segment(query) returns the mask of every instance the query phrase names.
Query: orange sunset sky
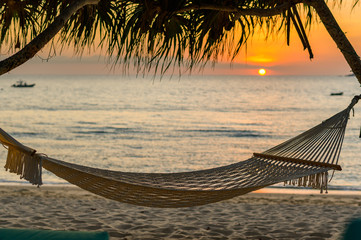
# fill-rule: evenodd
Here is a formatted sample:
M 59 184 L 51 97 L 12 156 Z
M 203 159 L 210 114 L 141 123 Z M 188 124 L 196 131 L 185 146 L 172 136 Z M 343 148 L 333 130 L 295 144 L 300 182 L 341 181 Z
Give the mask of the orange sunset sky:
M 272 37 L 265 41 L 264 35 L 260 33 L 247 43 L 247 48 L 243 49 L 241 54 L 232 62 L 225 60 L 221 60 L 214 68 L 210 67 L 205 68 L 201 73 L 205 75 L 257 75 L 260 68 L 265 68 L 268 75 L 344 75 L 350 73 L 350 69 L 340 52 L 322 24 L 314 24 L 309 34 L 309 40 L 314 53 L 314 59 L 310 61 L 307 51 L 303 51 L 302 45 L 295 31 L 291 35 L 291 46 L 286 46 L 286 36 L 276 37 Z M 38 56 L 16 69 L 9 74 L 104 74 L 109 75 L 122 73 L 122 68 L 111 69 L 111 67 L 103 57 L 99 56 L 100 50 L 84 54 L 82 58 L 78 56 L 73 55 L 71 49 L 68 49 L 47 62 L 43 62 Z M 330 7 L 336 19 L 360 56 L 361 53 L 361 4 L 359 4 L 351 11 L 351 3 L 354 1 L 345 1 L 341 10 L 339 7 Z M 40 56 L 47 57 L 47 51 L 45 50 Z

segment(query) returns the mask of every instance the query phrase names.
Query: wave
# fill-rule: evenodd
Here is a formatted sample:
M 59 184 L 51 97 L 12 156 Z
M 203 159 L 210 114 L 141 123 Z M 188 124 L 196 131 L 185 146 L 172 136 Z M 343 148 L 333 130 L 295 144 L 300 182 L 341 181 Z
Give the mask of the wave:
M 127 133 L 131 133 L 142 132 L 144 131 L 139 131 L 139 129 L 123 127 L 85 127 L 87 128 L 81 127 L 71 127 L 76 130 L 70 131 L 75 134 L 91 135 L 96 134 L 94 135 L 105 134 L 112 134 Z
M 98 123 L 94 122 L 84 121 L 79 121 L 76 123 L 80 124 L 89 125 L 95 125 Z
M 11 135 L 15 137 L 15 138 L 30 137 L 35 137 L 44 136 L 45 134 L 46 133 L 36 132 L 11 132 Z
M 252 130 L 240 130 L 212 129 L 193 129 L 189 130 L 176 130 L 179 132 L 184 132 L 195 133 L 195 132 L 208 134 L 214 136 L 225 136 L 239 138 L 247 137 L 256 138 L 261 138 L 268 137 L 270 136 L 266 134 L 258 131 Z

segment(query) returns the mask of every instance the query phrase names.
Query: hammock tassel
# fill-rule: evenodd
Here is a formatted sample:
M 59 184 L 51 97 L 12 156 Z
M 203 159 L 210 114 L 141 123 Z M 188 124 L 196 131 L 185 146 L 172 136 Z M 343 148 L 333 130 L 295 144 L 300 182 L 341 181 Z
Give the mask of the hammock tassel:
M 327 192 L 328 194 L 328 172 L 326 171 L 327 172 L 323 172 L 307 176 L 301 177 L 297 179 L 295 179 L 289 180 L 284 182 L 284 185 L 289 185 L 303 187 L 310 187 L 314 189 L 320 189 L 320 193 L 323 193 L 324 190 L 326 194 Z
M 40 157 L 34 153 L 30 155 L 30 154 L 21 151 L 9 145 L 7 158 L 6 163 L 4 167 L 7 172 L 7 170 L 11 173 L 15 173 L 24 179 L 28 181 L 34 185 L 38 185 L 38 186 L 42 185 L 42 162 Z

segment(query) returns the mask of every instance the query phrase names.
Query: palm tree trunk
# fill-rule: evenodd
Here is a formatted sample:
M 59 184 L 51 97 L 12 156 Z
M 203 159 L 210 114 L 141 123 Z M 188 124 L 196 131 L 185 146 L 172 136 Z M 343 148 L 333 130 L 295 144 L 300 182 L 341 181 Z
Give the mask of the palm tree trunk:
M 65 9 L 60 15 L 55 18 L 53 23 L 52 23 L 41 33 L 30 42 L 22 49 L 18 52 L 11 56 L 1 61 L 0 62 L 0 76 L 16 68 L 35 56 L 35 54 L 39 52 L 48 42 L 52 40 L 57 33 L 61 30 L 68 19 L 77 11 L 81 8 L 87 5 L 92 4 L 96 4 L 101 0 L 76 0 Z
M 361 63 L 360 58 L 349 41 L 344 33 L 341 29 L 330 10 L 324 0 L 311 0 L 306 2 L 315 9 L 318 15 L 323 23 L 329 34 L 332 38 L 348 63 L 359 82 L 361 85 Z

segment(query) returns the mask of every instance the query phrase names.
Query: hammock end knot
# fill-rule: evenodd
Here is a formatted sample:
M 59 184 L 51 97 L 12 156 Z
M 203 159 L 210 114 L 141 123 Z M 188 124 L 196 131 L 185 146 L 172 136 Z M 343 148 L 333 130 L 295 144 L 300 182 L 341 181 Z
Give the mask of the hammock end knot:
M 349 104 L 348 109 L 350 109 L 351 110 L 358 102 L 361 98 L 361 94 L 359 95 L 355 95 L 354 97 L 351 101 L 350 106 Z

